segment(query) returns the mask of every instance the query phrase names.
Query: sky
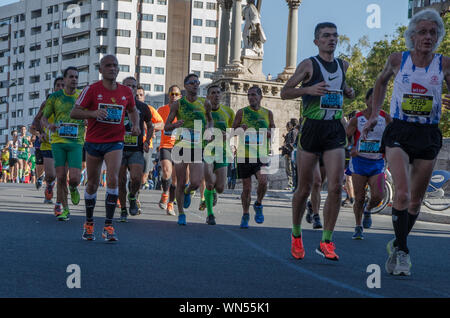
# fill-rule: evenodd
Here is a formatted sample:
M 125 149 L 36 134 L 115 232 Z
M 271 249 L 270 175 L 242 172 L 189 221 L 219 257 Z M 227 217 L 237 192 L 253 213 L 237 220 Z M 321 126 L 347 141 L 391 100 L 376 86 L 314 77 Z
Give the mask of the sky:
M 313 36 L 315 25 L 321 22 L 334 22 L 338 28 L 338 33 L 348 36 L 353 44 L 367 34 L 371 43 L 383 39 L 385 35 L 393 35 L 398 26 L 408 24 L 408 0 L 302 0 L 299 10 L 298 50 L 297 63 L 299 63 L 304 59 L 317 54 L 317 49 L 313 42 Z M 263 0 L 261 11 L 262 26 L 267 37 L 267 41 L 264 46 L 263 73 L 275 76 L 282 72 L 286 64 L 286 39 L 289 9 L 285 0 Z M 373 6 L 379 13 L 379 19 L 369 27 L 367 21 L 368 17 L 374 13 Z M 0 6 L 14 2 L 19 0 L 0 0 Z M 369 6 L 369 14 L 367 11 Z

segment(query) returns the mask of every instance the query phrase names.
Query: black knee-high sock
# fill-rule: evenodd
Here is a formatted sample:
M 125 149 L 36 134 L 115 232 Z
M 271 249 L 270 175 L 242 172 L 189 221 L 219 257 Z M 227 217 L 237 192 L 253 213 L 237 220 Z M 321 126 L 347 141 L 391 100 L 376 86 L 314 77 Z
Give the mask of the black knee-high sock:
M 86 221 L 88 222 L 92 222 L 94 221 L 93 217 L 95 205 L 96 205 L 96 200 L 95 198 L 93 199 L 85 199 L 86 217 Z
M 169 194 L 169 202 L 173 202 L 175 200 L 176 192 L 176 186 L 172 184 L 170 185 Z
M 415 215 L 408 213 L 408 234 L 410 233 L 418 217 L 419 213 L 415 214 Z
M 396 244 L 400 250 L 406 252 L 404 253 L 409 253 L 407 246 L 408 224 L 408 213 L 407 209 L 399 211 L 392 207 L 392 217 L 393 225 L 396 237 Z
M 106 216 L 105 220 L 105 224 L 112 224 L 112 221 L 113 219 L 116 206 L 118 197 L 118 195 L 107 193 L 105 202 Z
M 171 186 L 172 179 L 170 178 L 168 179 L 162 179 L 161 184 L 162 182 L 162 189 L 164 193 L 167 193 L 169 190 L 170 184 Z

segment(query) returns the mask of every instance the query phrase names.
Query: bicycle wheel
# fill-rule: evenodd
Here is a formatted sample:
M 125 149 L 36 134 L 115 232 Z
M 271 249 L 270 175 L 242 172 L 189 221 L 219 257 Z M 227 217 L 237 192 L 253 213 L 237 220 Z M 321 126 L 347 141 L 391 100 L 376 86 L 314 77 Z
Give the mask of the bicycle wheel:
M 373 208 L 369 211 L 371 214 L 375 214 L 380 212 L 384 210 L 389 203 L 391 202 L 392 198 L 393 192 L 391 184 L 387 181 L 386 180 L 384 187 L 384 195 L 382 200 L 379 204 L 379 205 Z M 368 186 L 366 188 L 366 199 L 365 201 L 367 205 L 370 201 L 370 190 Z
M 426 193 L 423 202 L 424 205 L 428 208 L 435 211 L 443 211 L 448 209 L 450 212 L 450 181 L 448 181 L 441 187 L 443 188 L 438 189 L 435 191 Z

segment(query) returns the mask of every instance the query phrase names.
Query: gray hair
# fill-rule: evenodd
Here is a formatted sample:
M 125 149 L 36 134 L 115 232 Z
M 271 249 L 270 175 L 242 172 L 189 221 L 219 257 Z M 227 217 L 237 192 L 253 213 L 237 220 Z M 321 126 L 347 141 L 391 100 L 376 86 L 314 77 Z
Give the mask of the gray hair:
M 409 50 L 414 50 L 414 44 L 412 40 L 412 35 L 416 32 L 417 24 L 421 21 L 429 21 L 437 23 L 438 31 L 437 29 L 438 41 L 432 51 L 436 50 L 439 46 L 445 35 L 445 27 L 442 19 L 437 11 L 433 9 L 427 9 L 422 11 L 421 11 L 416 14 L 412 17 L 410 21 L 407 29 L 404 34 L 406 46 Z

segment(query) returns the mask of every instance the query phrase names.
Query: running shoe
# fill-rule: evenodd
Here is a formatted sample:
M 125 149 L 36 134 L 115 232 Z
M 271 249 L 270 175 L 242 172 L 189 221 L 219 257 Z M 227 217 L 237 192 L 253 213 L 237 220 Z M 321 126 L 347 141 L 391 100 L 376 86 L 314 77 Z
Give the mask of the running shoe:
M 38 178 L 36 181 L 35 185 L 37 190 L 39 190 L 42 186 L 42 178 Z
M 159 207 L 164 210 L 167 209 L 167 204 L 169 196 L 168 194 L 162 193 L 161 198 L 159 202 Z
M 409 254 L 403 251 L 399 250 L 397 253 L 396 261 L 397 263 L 393 271 L 393 275 L 395 275 L 410 276 L 411 274 L 410 270 L 412 266 Z
M 392 274 L 397 264 L 397 255 L 398 249 L 394 245 L 395 238 L 393 238 L 393 239 L 389 241 L 386 247 L 388 255 L 388 258 L 385 264 L 385 269 L 387 273 Z
M 137 197 L 136 200 L 136 204 L 138 208 L 138 215 L 141 215 L 142 213 L 141 204 L 139 199 Z
M 361 226 L 356 226 L 355 229 L 355 231 L 352 237 L 353 240 L 363 240 L 364 238 L 363 231 L 363 227 Z
M 244 213 L 241 219 L 240 229 L 241 228 L 246 229 L 250 226 L 248 225 L 249 219 L 249 215 L 247 212 L 245 215 Z
M 199 206 L 199 210 L 202 211 L 204 211 L 206 208 L 206 201 L 204 200 L 202 200 Z
M 85 222 L 83 228 L 82 240 L 92 241 L 96 239 L 94 233 L 94 223 L 92 222 Z
M 61 214 L 57 216 L 57 219 L 60 221 L 68 221 L 70 218 L 70 213 L 69 208 L 64 208 Z
M 185 187 L 184 196 L 184 200 L 183 205 L 184 209 L 190 208 L 189 207 L 191 203 L 191 199 L 192 191 L 188 193 L 186 193 L 186 188 L 188 187 Z
M 167 215 L 175 216 L 176 215 L 174 209 L 174 203 L 172 202 L 168 202 L 166 212 Z
M 57 217 L 61 215 L 62 213 L 62 207 L 61 203 L 56 203 L 54 207 L 54 215 Z
M 127 223 L 128 221 L 127 219 L 128 213 L 126 208 L 122 209 L 121 208 L 121 212 L 120 217 L 118 221 L 118 222 Z
M 254 207 L 255 214 L 254 218 L 256 223 L 261 224 L 264 222 L 263 207 L 263 205 L 262 204 L 258 205 L 256 205 L 256 200 L 254 204 L 253 205 L 253 209 Z
M 321 229 L 322 227 L 321 221 L 320 219 L 320 215 L 318 214 L 314 214 L 313 217 L 313 229 Z
M 76 189 L 70 191 L 70 194 L 71 200 L 74 205 L 78 205 L 80 201 L 80 194 L 77 188 L 74 188 Z
M 363 228 L 367 228 L 366 229 L 370 228 L 372 224 L 372 220 L 370 212 L 364 211 L 363 224 Z
M 313 211 L 311 201 L 308 201 L 307 204 L 307 213 L 305 218 L 306 222 L 311 224 L 312 222 L 313 215 Z
M 335 252 L 335 248 L 336 248 L 333 242 L 327 241 L 323 242 L 320 242 L 319 246 L 316 250 L 316 254 L 317 253 L 327 259 L 335 261 L 338 261 L 339 259 L 338 255 Z
M 136 196 L 132 197 L 129 192 L 128 197 L 128 201 L 130 206 L 129 209 L 129 213 L 131 216 L 135 216 L 138 215 L 139 211 L 139 208 L 137 204 L 137 198 L 135 197 Z
M 53 204 L 53 201 L 51 200 L 47 200 L 45 197 L 43 203 L 46 204 Z
M 216 217 L 212 214 L 210 215 L 208 215 L 206 219 L 206 223 L 209 225 L 216 225 L 215 218 Z
M 178 225 L 186 225 L 186 216 L 183 212 L 183 214 L 179 214 L 178 219 Z
M 47 185 L 45 191 L 45 199 L 47 200 L 51 200 L 53 197 L 53 185 Z
M 112 225 L 106 225 L 106 223 L 102 233 L 102 236 L 105 241 L 111 242 L 118 241 L 118 238 Z
M 293 237 L 295 236 L 291 234 L 291 252 L 292 256 L 296 259 L 303 259 L 305 255 L 305 251 L 302 240 L 302 237 Z

